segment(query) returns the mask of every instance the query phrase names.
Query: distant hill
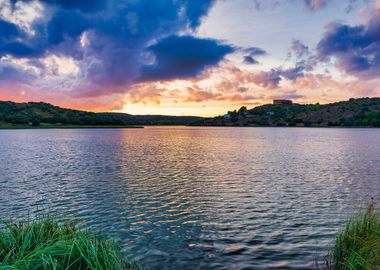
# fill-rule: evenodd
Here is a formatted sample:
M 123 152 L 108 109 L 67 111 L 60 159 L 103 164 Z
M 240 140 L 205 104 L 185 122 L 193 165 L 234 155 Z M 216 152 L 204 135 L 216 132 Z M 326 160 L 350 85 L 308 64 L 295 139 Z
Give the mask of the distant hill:
M 318 104 L 269 104 L 257 107 L 249 110 L 244 106 L 237 111 L 228 112 L 225 116 L 220 116 L 212 118 L 203 119 L 192 124 L 192 125 L 211 126 L 284 126 L 329 127 L 380 127 L 380 98 L 365 98 L 353 99 L 345 101 L 322 105 Z
M 47 103 L 39 102 L 18 103 L 7 101 L 0 101 L 0 126 L 9 126 L 26 125 L 30 126 L 51 125 L 64 125 L 97 126 L 130 125 L 187 125 L 195 121 L 200 121 L 204 118 L 189 116 L 174 116 L 152 115 L 133 115 L 121 113 L 97 113 L 61 108 Z

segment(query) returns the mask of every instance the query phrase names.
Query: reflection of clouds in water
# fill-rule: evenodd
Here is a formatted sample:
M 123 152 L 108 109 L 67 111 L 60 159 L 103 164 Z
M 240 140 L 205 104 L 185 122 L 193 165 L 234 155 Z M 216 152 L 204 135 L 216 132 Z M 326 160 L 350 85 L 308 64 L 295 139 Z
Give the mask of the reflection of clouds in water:
M 113 235 L 121 242 L 127 254 L 134 255 L 150 268 L 157 269 L 243 267 L 296 267 L 314 264 L 317 249 L 323 252 L 356 205 L 365 205 L 372 194 L 379 198 L 377 176 L 380 172 L 378 129 L 326 129 L 154 127 L 142 129 L 41 130 L 1 131 L 0 136 L 0 173 L 0 209 L 1 217 L 23 216 L 28 209 L 41 205 L 68 217 L 78 217 L 84 225 Z

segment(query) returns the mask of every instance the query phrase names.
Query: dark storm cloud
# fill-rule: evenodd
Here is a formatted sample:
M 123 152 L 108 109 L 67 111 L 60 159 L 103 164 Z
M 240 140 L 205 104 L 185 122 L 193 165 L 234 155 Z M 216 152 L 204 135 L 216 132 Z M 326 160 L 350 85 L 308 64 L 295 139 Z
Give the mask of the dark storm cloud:
M 342 53 L 351 52 L 355 50 L 363 50 L 369 46 L 374 40 L 372 36 L 368 34 L 365 26 L 351 26 L 337 23 L 333 23 L 328 26 L 328 30 L 325 32 L 324 36 L 318 45 L 318 51 L 321 56 L 330 56 L 335 54 Z
M 134 82 L 138 77 L 145 80 L 185 78 L 197 74 L 205 68 L 217 64 L 228 53 L 234 50 L 228 45 L 223 45 L 219 41 L 192 37 L 179 37 L 178 33 L 191 33 L 200 25 L 202 18 L 206 15 L 213 4 L 215 0 L 162 0 L 158 1 L 146 0 L 135 1 L 131 0 L 116 1 L 94 0 L 75 1 L 71 0 L 42 0 L 46 8 L 46 17 L 36 20 L 32 26 L 35 35 L 28 34 L 18 26 L 6 21 L 0 20 L 0 56 L 9 55 L 15 57 L 36 58 L 51 54 L 72 57 L 79 60 L 82 78 L 85 78 L 89 90 L 81 93 L 85 95 L 93 95 L 104 94 L 108 91 L 123 91 L 121 87 Z M 146 56 L 150 51 L 156 58 L 156 65 L 148 66 L 152 59 Z M 175 46 L 184 47 L 182 51 Z M 168 67 L 169 64 L 181 66 Z M 153 42 L 157 45 L 150 46 Z
M 376 11 L 366 25 L 351 26 L 349 25 L 338 23 L 333 23 L 329 25 L 323 37 L 317 46 L 318 56 L 320 60 L 327 61 L 332 58 L 336 58 L 337 67 L 341 69 L 347 73 L 358 77 L 373 78 L 380 75 L 380 12 Z
M 7 54 L 11 55 L 15 57 L 36 57 L 41 55 L 41 51 L 36 47 L 28 44 L 25 40 L 27 37 L 26 33 L 17 25 L 7 21 L 0 19 L 0 58 Z
M 174 36 L 174 35 L 161 40 L 147 49 L 155 55 L 155 63 L 151 65 L 143 66 L 141 70 L 142 74 L 140 80 L 144 81 L 161 80 L 169 80 L 179 78 L 189 78 L 197 75 L 207 67 L 212 66 L 216 64 L 223 59 L 225 55 L 234 51 L 232 46 L 221 44 L 215 40 L 207 39 L 202 39 L 190 36 Z
M 57 10 L 47 25 L 47 44 L 51 46 L 55 45 L 60 44 L 66 40 L 70 40 L 74 41 L 86 30 L 93 26 L 79 11 Z

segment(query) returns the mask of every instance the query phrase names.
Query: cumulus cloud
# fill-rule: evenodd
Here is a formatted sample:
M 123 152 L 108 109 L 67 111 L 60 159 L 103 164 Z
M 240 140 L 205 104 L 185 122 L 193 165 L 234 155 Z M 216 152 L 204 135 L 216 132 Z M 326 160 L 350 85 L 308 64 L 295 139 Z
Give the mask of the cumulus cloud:
M 366 25 L 357 25 L 353 26 L 336 22 L 328 25 L 324 34 L 317 47 L 318 55 L 319 59 L 323 61 L 328 61 L 333 57 L 336 61 L 336 66 L 341 70 L 350 75 L 352 75 L 358 78 L 363 78 L 367 79 L 376 77 L 380 75 L 380 11 L 375 9 L 374 13 Z
M 47 57 L 55 56 L 73 59 L 79 63 L 78 67 L 80 70 L 72 83 L 76 85 L 73 96 L 92 97 L 125 92 L 127 88 L 138 80 L 155 80 L 183 78 L 196 75 L 206 68 L 216 64 L 228 53 L 232 52 L 233 48 L 216 40 L 198 38 L 191 36 L 213 4 L 214 0 L 195 1 L 185 0 L 174 1 L 170 0 L 155 1 L 145 0 L 136 1 L 126 0 L 121 1 L 87 0 L 82 1 L 48 0 L 33 1 L 21 0 L 1 0 L 5 3 L 0 9 L 0 59 L 6 55 L 15 58 L 32 60 L 36 63 L 40 62 Z M 30 8 L 38 7 L 43 9 L 44 16 L 38 16 L 29 12 Z M 19 19 L 12 20 L 21 14 L 30 14 L 25 26 Z M 42 68 L 39 74 L 48 74 Z M 44 67 L 43 63 L 39 63 L 35 67 Z M 181 52 L 181 48 L 189 50 Z M 40 77 L 41 81 L 48 78 Z M 155 60 L 152 64 L 152 55 Z
M 232 103 L 236 106 L 261 104 L 271 102 L 272 99 L 281 98 L 292 99 L 298 102 L 332 102 L 338 99 L 354 97 L 365 95 L 374 95 L 379 92 L 380 87 L 374 87 L 378 80 L 364 83 L 360 83 L 353 81 L 345 81 L 337 80 L 330 75 L 304 72 L 302 68 L 296 66 L 292 68 L 278 68 L 265 71 L 251 71 L 233 66 L 229 62 L 210 69 L 191 79 L 160 82 L 145 82 L 141 83 L 132 89 L 127 95 L 125 101 L 129 104 L 138 103 L 149 104 L 161 104 L 161 106 L 176 103 L 182 104 L 195 102 L 198 103 L 204 102 L 224 104 L 227 103 Z
M 144 66 L 141 69 L 141 75 L 140 80 L 145 81 L 165 80 L 178 79 L 182 79 L 196 76 L 202 72 L 207 67 L 215 65 L 224 58 L 226 54 L 233 52 L 233 47 L 222 44 L 214 40 L 208 39 L 202 39 L 190 36 L 176 36 L 174 35 L 163 39 L 148 48 L 148 50 L 155 55 L 155 61 L 153 64 Z
M 131 103 L 149 103 L 160 104 L 161 100 L 169 99 L 181 102 L 225 101 L 234 102 L 250 102 L 272 97 L 276 94 L 303 100 L 298 90 L 310 91 L 330 87 L 344 92 L 344 87 L 356 87 L 360 93 L 374 94 L 380 73 L 380 13 L 376 8 L 366 24 L 354 26 L 336 22 L 328 26 L 314 53 L 314 47 L 309 47 L 299 40 L 293 40 L 289 48 L 292 58 L 292 63 L 265 65 L 265 70 L 260 70 L 259 62 L 268 52 L 259 47 L 239 48 L 219 40 L 205 38 L 196 35 L 199 26 L 216 0 L 195 1 L 191 0 L 162 0 L 158 1 L 144 0 L 122 0 L 118 1 L 92 0 L 75 1 L 67 0 L 0 0 L 0 85 L 19 84 L 26 90 L 20 90 L 25 98 L 39 98 L 59 104 L 63 102 L 74 107 L 81 103 L 83 108 L 122 108 L 123 96 Z M 360 79 L 364 79 L 366 83 L 337 84 L 334 80 L 312 74 L 317 72 L 316 61 L 336 64 L 337 68 Z M 289 0 L 308 11 L 316 12 L 327 6 L 331 0 Z M 228 66 L 231 62 L 223 61 L 226 55 L 236 52 L 245 65 L 240 68 Z M 289 1 L 266 1 L 254 0 L 254 5 L 261 9 Z M 1 96 L 7 91 L 4 86 L 0 91 Z M 179 87 L 171 87 L 180 81 Z M 289 91 L 293 86 L 296 92 Z

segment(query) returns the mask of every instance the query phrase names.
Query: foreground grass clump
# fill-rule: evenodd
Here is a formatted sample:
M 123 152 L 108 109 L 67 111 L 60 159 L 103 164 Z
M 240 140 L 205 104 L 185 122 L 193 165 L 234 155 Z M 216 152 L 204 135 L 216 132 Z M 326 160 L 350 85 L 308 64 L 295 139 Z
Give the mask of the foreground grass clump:
M 376 212 L 375 206 L 375 202 L 372 200 L 371 204 L 366 212 L 355 215 L 346 227 L 337 237 L 335 245 L 330 251 L 328 265 L 329 269 L 336 270 L 376 270 L 380 269 L 380 212 Z
M 141 269 L 137 264 L 124 260 L 115 242 L 110 240 L 100 239 L 87 231 L 82 231 L 77 228 L 74 223 L 66 222 L 61 224 L 51 218 L 39 218 L 38 220 L 31 222 L 5 223 L 0 229 L 0 270 L 9 270 L 13 269 L 22 270 L 52 269 L 56 270 L 67 269 L 72 269 L 79 270 L 83 269 L 90 270 L 94 269 L 99 270 Z

